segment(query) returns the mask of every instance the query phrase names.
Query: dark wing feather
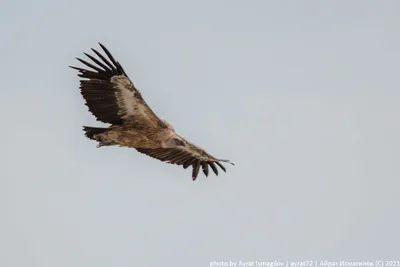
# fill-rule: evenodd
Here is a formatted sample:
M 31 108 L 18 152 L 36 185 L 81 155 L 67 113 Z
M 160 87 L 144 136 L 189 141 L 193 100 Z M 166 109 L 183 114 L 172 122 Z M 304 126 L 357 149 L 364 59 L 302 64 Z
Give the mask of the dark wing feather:
M 193 181 L 196 180 L 197 176 L 198 175 L 201 163 L 202 162 L 198 159 L 194 165 L 193 164 L 192 177 Z
M 189 142 L 185 140 L 187 145 L 183 147 L 182 146 L 174 148 L 158 148 L 154 149 L 144 148 L 137 148 L 137 151 L 159 160 L 165 162 L 182 166 L 186 169 L 190 166 L 192 166 L 192 179 L 196 180 L 201 166 L 201 168 L 206 177 L 209 175 L 209 166 L 217 176 L 218 174 L 218 170 L 216 164 L 223 170 L 226 171 L 225 167 L 219 162 L 220 160 L 212 156 Z
M 93 48 L 92 51 L 96 54 L 98 58 L 88 54 L 84 53 L 92 62 L 77 58 L 82 64 L 86 65 L 89 69 L 74 67 L 70 67 L 79 71 L 78 77 L 84 78 L 80 82 L 81 93 L 85 100 L 90 112 L 100 121 L 113 124 L 131 123 L 144 124 L 148 127 L 159 127 L 166 128 L 166 126 L 156 115 L 145 102 L 140 92 L 135 87 L 126 74 L 119 62 L 115 60 L 112 55 L 105 46 L 99 43 L 100 46 L 108 58 L 107 58 Z
M 218 174 L 218 168 L 216 167 L 214 162 L 210 162 L 209 164 L 212 169 L 217 176 Z
M 208 164 L 204 162 L 201 163 L 203 172 L 204 173 L 206 177 L 208 177 L 209 171 Z

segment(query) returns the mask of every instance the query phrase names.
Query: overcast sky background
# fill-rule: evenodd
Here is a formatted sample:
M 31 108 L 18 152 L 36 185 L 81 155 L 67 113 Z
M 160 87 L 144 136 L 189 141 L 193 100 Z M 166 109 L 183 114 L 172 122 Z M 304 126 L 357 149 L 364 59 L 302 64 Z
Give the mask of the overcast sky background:
M 93 1 L 4 1 L 0 11 L 0 54 L 1 62 L 0 117 L 2 125 L 0 159 L 0 267 L 169 266 L 209 266 L 209 261 L 338 260 L 399 260 L 400 220 L 399 206 L 400 150 L 400 74 L 399 1 L 182 1 Z M 68 65 L 81 65 L 73 58 L 96 47 L 99 40 L 107 46 L 140 90 L 148 103 L 160 117 L 169 121 L 181 135 L 218 157 L 231 159 L 237 166 L 227 166 L 227 174 L 205 178 L 202 173 L 194 183 L 189 170 L 156 161 L 131 149 L 114 147 L 96 149 L 96 143 L 84 138 L 81 125 L 101 126 L 88 111 L 79 92 L 78 76 Z

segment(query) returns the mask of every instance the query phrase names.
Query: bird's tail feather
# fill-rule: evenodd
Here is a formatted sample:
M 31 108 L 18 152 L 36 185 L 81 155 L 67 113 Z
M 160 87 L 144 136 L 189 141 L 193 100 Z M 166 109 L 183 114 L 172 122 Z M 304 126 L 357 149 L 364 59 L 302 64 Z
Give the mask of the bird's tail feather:
M 97 147 L 118 145 L 114 142 L 103 138 L 102 136 L 96 136 L 94 135 L 103 133 L 109 129 L 105 128 L 84 126 L 83 125 L 83 129 L 85 132 L 85 136 L 89 138 L 90 139 L 98 141 L 98 143 Z
M 93 135 L 103 133 L 108 129 L 106 128 L 94 127 L 84 126 L 83 125 L 83 129 L 85 132 L 85 136 L 93 140 L 97 140 L 97 139 L 93 137 L 95 136 Z

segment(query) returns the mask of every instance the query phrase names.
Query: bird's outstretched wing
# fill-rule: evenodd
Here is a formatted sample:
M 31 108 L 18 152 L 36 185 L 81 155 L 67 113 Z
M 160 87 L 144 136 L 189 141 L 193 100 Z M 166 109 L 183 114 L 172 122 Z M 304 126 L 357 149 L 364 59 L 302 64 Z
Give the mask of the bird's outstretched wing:
M 79 71 L 78 76 L 83 78 L 80 82 L 81 93 L 85 100 L 90 112 L 100 121 L 113 124 L 127 124 L 131 123 L 144 124 L 148 127 L 165 128 L 166 126 L 162 120 L 158 118 L 144 100 L 140 92 L 135 87 L 126 74 L 119 62 L 115 60 L 106 47 L 99 43 L 100 46 L 108 57 L 108 59 L 100 53 L 94 49 L 91 50 L 99 57 L 97 58 L 84 52 L 84 54 L 94 62 L 92 63 L 76 58 L 82 63 L 91 69 L 89 70 L 77 67 L 70 67 Z
M 194 181 L 197 177 L 201 166 L 204 175 L 208 176 L 210 167 L 217 176 L 218 174 L 218 165 L 225 173 L 226 171 L 225 167 L 220 162 L 225 162 L 234 165 L 234 164 L 227 160 L 218 159 L 209 154 L 202 149 L 189 142 L 185 140 L 186 142 L 186 146 L 181 146 L 174 148 L 161 148 L 151 149 L 141 148 L 137 148 L 137 151 L 164 162 L 183 166 L 185 169 L 192 165 L 192 178 Z

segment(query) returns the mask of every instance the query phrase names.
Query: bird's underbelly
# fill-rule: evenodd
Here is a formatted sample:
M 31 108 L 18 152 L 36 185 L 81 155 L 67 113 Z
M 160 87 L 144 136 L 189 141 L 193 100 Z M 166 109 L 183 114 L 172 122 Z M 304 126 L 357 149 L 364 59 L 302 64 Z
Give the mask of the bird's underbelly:
M 161 145 L 163 138 L 161 138 L 156 134 L 145 132 L 138 130 L 134 129 L 112 128 L 110 130 L 103 134 L 102 139 L 107 139 L 105 140 L 114 142 L 119 145 L 134 148 L 157 148 L 161 147 Z

